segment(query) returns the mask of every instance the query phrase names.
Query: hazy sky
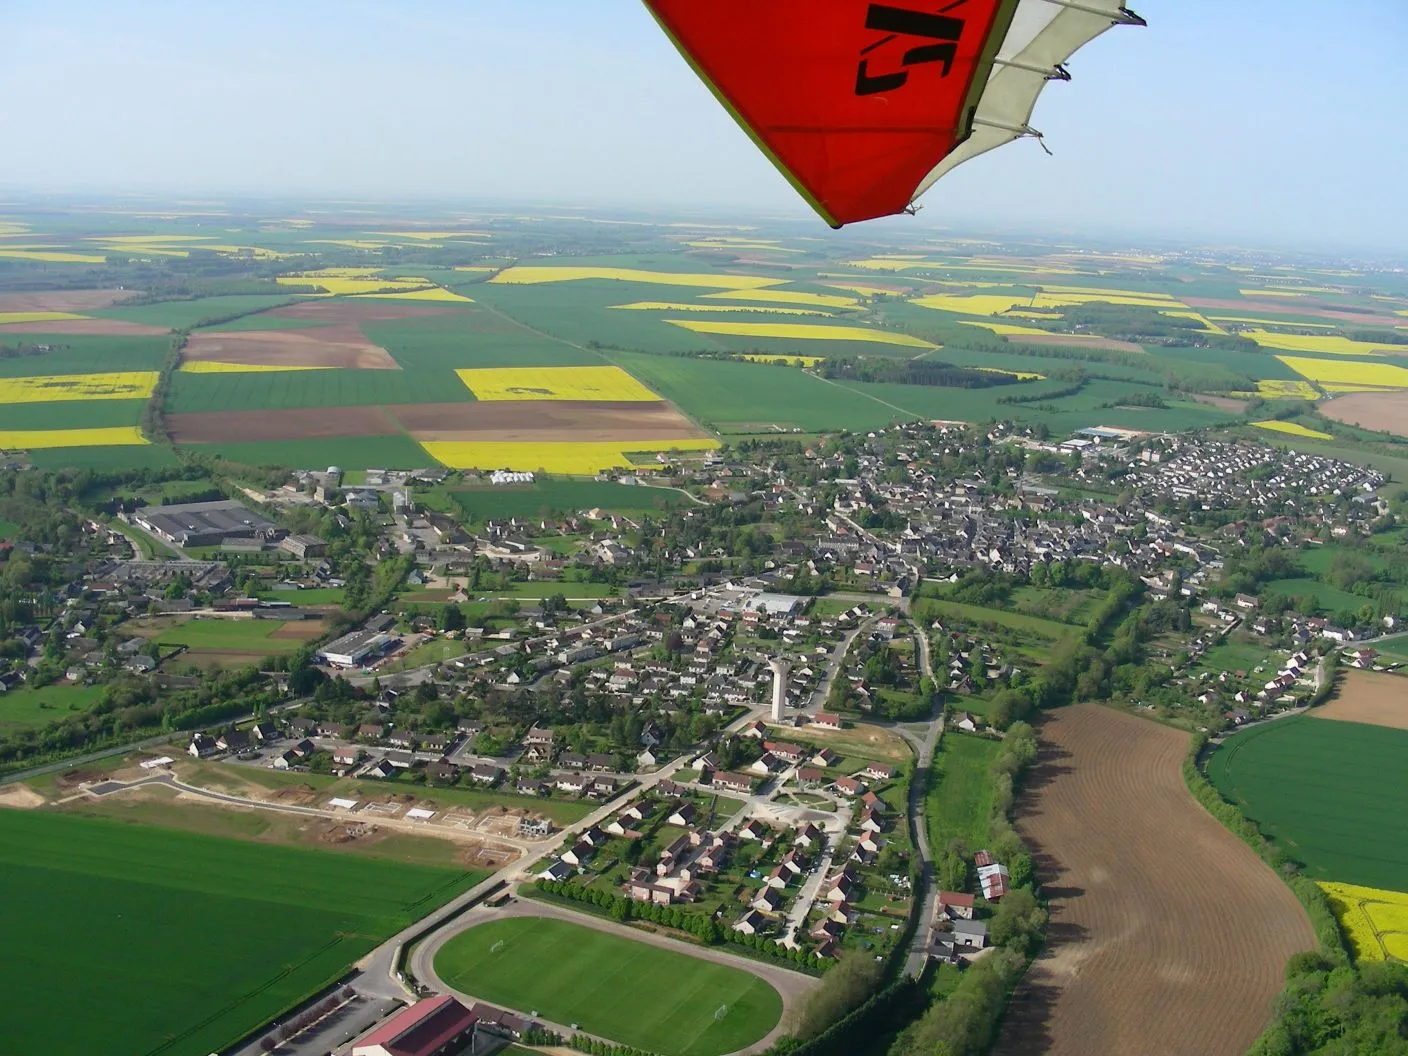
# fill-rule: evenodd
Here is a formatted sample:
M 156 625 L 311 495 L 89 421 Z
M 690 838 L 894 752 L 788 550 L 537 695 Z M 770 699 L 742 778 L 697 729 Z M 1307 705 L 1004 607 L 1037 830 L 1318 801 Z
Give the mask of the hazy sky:
M 160 190 L 192 195 L 233 192 L 402 198 L 426 195 L 536 203 L 675 205 L 685 203 L 800 214 L 805 208 L 702 87 L 636 0 L 427 0 L 412 4 L 334 0 L 243 0 L 219 5 L 161 0 L 0 0 L 0 185 L 31 190 Z M 975 229 L 1153 234 L 1280 245 L 1408 247 L 1408 139 L 1400 113 L 1408 99 L 1408 67 L 1401 61 L 1408 17 L 1405 0 L 1361 0 L 1351 6 L 1304 0 L 1130 0 L 1151 26 L 1113 29 L 1073 59 L 1074 83 L 1050 86 L 1033 119 L 1056 156 L 1024 141 L 963 166 L 927 196 L 921 223 Z

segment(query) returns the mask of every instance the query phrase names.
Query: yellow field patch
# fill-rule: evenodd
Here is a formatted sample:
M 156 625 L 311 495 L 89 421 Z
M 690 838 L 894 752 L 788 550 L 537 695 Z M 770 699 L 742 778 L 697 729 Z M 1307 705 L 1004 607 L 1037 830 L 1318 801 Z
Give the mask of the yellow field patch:
M 1262 379 L 1257 382 L 1257 395 L 1264 399 L 1273 399 L 1290 398 L 1314 401 L 1319 398 L 1320 393 L 1306 381 L 1297 380 Z
M 1339 384 L 1360 384 L 1385 388 L 1408 388 L 1408 369 L 1392 364 L 1345 360 L 1329 360 L 1278 355 L 1277 359 L 1297 373 L 1313 382 Z
M 205 236 L 185 235 L 165 235 L 147 234 L 145 235 L 108 236 L 92 236 L 86 240 L 108 243 L 131 243 L 136 244 L 159 243 L 173 243 L 211 241 L 217 236 L 210 235 Z
M 1360 392 L 1393 392 L 1398 390 L 1392 387 L 1355 383 L 1322 383 L 1320 387 L 1327 393 L 1336 394 L 1344 394 Z
M 56 250 L 21 250 L 0 248 L 0 258 L 7 259 L 29 260 L 39 262 L 74 263 L 105 263 L 106 257 L 101 255 L 87 254 Z
M 720 335 L 777 339 L 851 341 L 887 344 L 932 350 L 941 346 L 907 334 L 855 326 L 834 326 L 822 324 L 756 323 L 670 319 L 669 323 L 694 332 Z
M 493 237 L 489 232 L 476 230 L 466 231 L 440 231 L 436 232 L 416 231 L 375 231 L 370 233 L 389 237 L 431 241 L 438 241 L 450 239 L 480 239 Z
M 493 284 L 534 284 L 595 279 L 731 290 L 758 289 L 782 284 L 785 279 L 712 273 L 708 274 L 657 271 L 611 267 L 523 266 L 506 269 L 489 280 Z
M 688 241 L 682 244 L 688 247 L 703 249 L 720 250 L 791 253 L 803 253 L 801 249 L 789 248 L 767 242 L 718 242 L 706 240 Z
M 985 329 L 1002 336 L 1016 335 L 1048 337 L 1053 336 L 1050 331 L 1042 329 L 1014 324 L 969 320 L 961 320 L 962 325 L 968 325 Z
M 1051 312 L 1029 311 L 1018 309 L 1011 309 L 1004 313 L 1005 316 L 1017 318 L 1022 318 L 1034 320 L 1045 320 L 1056 321 L 1064 318 L 1063 313 L 1057 312 Z
M 330 267 L 293 273 L 293 277 L 306 278 L 368 278 L 377 276 L 383 269 L 375 266 L 349 266 L 347 267 Z
M 1031 306 L 1032 297 L 1027 295 L 957 295 L 935 294 L 915 299 L 912 303 L 923 307 L 969 315 L 994 315 L 1003 313 L 1019 306 Z
M 475 302 L 470 298 L 440 287 L 429 287 L 424 289 L 384 293 L 365 294 L 360 296 L 365 298 L 471 303 Z
M 280 285 L 295 286 L 314 286 L 322 289 L 331 295 L 359 295 L 403 291 L 415 288 L 423 284 L 394 279 L 333 277 L 318 275 L 300 275 L 298 276 L 281 276 L 276 280 Z
M 816 309 L 793 308 L 768 305 L 750 305 L 652 302 L 646 301 L 610 306 L 617 309 L 637 310 L 704 312 L 722 313 L 728 312 L 759 313 L 777 315 L 808 316 L 827 316 L 831 313 Z
M 1357 960 L 1408 960 L 1408 894 L 1334 882 L 1319 882 L 1318 886 L 1325 892 L 1336 915 L 1351 941 Z
M 1049 293 L 1086 295 L 1094 297 L 1110 296 L 1151 300 L 1161 300 L 1167 303 L 1178 304 L 1177 300 L 1168 294 L 1152 293 L 1115 288 L 1039 284 L 1039 289 Z
M 1166 310 L 1158 313 L 1167 317 L 1188 319 L 1202 323 L 1201 332 L 1226 336 L 1229 332 L 1212 322 L 1202 314 L 1191 310 Z
M 1042 374 L 1033 372 L 1013 370 L 991 367 L 979 367 L 966 368 L 980 371 L 1001 374 L 1011 376 L 1023 381 L 1030 380 L 1046 380 L 1046 376 Z
M 1107 303 L 1125 306 L 1142 306 L 1158 308 L 1173 306 L 1183 307 L 1181 302 L 1163 298 L 1161 295 L 1086 293 L 1056 293 L 1040 292 L 1032 299 L 1031 306 L 1056 308 L 1077 306 L 1093 303 Z
M 89 317 L 83 315 L 65 312 L 51 312 L 38 311 L 34 312 L 0 312 L 0 325 L 84 319 Z
M 603 442 L 424 442 L 420 444 L 433 459 L 450 468 L 502 469 L 575 475 L 592 475 L 607 469 L 632 467 L 637 465 L 627 456 L 631 453 L 655 451 L 695 452 L 715 449 L 720 446 L 717 440 L 704 438 L 653 441 Z
M 1293 298 L 1305 296 L 1305 294 L 1297 291 L 1264 289 L 1238 289 L 1240 294 L 1247 297 L 1256 297 L 1269 296 Z
M 1337 329 L 1336 324 L 1318 323 L 1295 321 L 1265 319 L 1261 318 L 1221 315 L 1209 315 L 1208 318 L 1217 322 L 1226 322 L 1252 324 L 1267 326 L 1279 326 L 1299 328 L 1330 329 Z
M 201 360 L 183 362 L 179 369 L 181 373 L 195 374 L 230 373 L 256 373 L 322 370 L 335 369 L 327 366 L 251 364 Z
M 657 401 L 661 398 L 618 366 L 595 366 L 565 367 L 486 368 L 459 369 L 455 372 L 479 401 L 518 401 L 551 400 L 613 402 L 634 402 Z
M 1338 289 L 1322 286 L 1298 286 L 1290 287 L 1261 288 L 1238 291 L 1244 295 L 1251 296 L 1302 296 L 1313 293 L 1318 294 L 1338 294 L 1342 292 Z
M 383 241 L 360 240 L 354 239 L 320 239 L 318 240 L 305 240 L 305 244 L 326 244 L 361 250 L 379 250 L 384 248 L 389 244 Z
M 81 429 L 37 430 L 0 430 L 0 449 L 16 449 L 29 450 L 72 447 L 116 446 L 135 446 L 148 444 L 137 426 Z
M 898 296 L 897 291 L 858 283 L 848 283 L 829 281 L 820 284 L 830 287 L 847 291 L 864 297 L 873 296 Z
M 721 299 L 753 300 L 788 305 L 845 308 L 856 308 L 857 304 L 856 299 L 839 295 L 820 294 L 801 291 L 775 289 L 744 290 L 729 290 L 716 293 L 703 295 L 704 300 Z
M 104 248 L 115 254 L 183 258 L 189 258 L 190 254 L 189 250 L 178 246 L 146 243 L 125 242 L 119 244 L 105 245 Z
M 455 271 L 482 273 L 485 272 L 491 272 L 497 270 L 496 266 L 488 265 L 461 265 L 453 267 Z
M 1331 434 L 1316 430 L 1292 422 L 1274 421 L 1262 421 L 1253 423 L 1256 427 L 1267 430 L 1289 435 L 1311 439 L 1329 440 L 1333 438 Z
M 810 367 L 825 360 L 825 357 L 754 354 L 739 354 L 736 358 L 747 361 L 768 364 L 775 364 L 796 365 L 804 367 Z
M 1338 335 L 1312 335 L 1275 333 L 1261 329 L 1243 331 L 1242 336 L 1249 338 L 1262 347 L 1304 352 L 1339 355 L 1374 355 L 1393 351 L 1390 346 L 1357 341 Z
M 150 396 L 159 378 L 158 372 L 128 372 L 0 378 L 0 404 L 39 403 L 78 400 L 144 399 Z

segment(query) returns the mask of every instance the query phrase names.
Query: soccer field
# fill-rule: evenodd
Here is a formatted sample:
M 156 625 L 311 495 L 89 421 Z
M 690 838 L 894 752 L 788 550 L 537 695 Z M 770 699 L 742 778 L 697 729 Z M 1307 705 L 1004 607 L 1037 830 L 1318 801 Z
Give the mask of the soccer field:
M 558 1024 L 580 1024 L 581 1029 L 617 1042 L 675 1056 L 719 1056 L 746 1047 L 766 1035 L 781 1019 L 782 998 L 769 984 L 747 972 L 562 921 L 545 918 L 518 917 L 488 922 L 454 937 L 435 955 L 436 972 L 446 984 L 469 995 L 537 1014 Z
M 1207 775 L 1216 788 L 1305 866 L 1311 877 L 1397 891 L 1408 889 L 1408 785 L 1398 778 L 1408 757 L 1408 731 L 1302 716 L 1268 723 L 1230 737 L 1208 760 Z
M 0 965 L 0 984 L 7 996 L 7 1052 L 63 1053 L 202 1054 L 217 1051 L 334 979 L 386 937 L 482 878 L 483 874 L 404 864 L 50 813 L 4 810 L 0 812 L 0 903 L 6 907 L 4 935 L 10 955 Z

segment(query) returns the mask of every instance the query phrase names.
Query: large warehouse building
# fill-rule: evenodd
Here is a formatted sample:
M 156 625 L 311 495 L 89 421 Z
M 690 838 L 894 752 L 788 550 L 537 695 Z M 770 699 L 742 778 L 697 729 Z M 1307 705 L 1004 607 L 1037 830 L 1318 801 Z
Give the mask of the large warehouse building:
M 131 517 L 135 524 L 156 536 L 181 547 L 216 546 L 228 539 L 274 538 L 278 531 L 272 522 L 235 501 L 221 500 L 140 508 Z
M 402 1010 L 355 1043 L 352 1049 L 352 1056 L 446 1056 L 463 1051 L 472 1039 L 476 1018 L 473 1012 L 449 994 L 421 1001 Z

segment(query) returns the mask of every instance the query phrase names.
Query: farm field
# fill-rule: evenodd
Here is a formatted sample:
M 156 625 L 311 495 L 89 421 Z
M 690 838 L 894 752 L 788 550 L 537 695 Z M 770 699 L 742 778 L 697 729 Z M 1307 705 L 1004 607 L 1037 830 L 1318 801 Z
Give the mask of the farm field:
M 341 975 L 348 965 L 415 918 L 468 887 L 483 874 L 409 865 L 50 813 L 0 810 L 0 898 L 28 909 L 7 923 L 7 941 L 27 954 L 0 969 L 11 1007 L 8 1044 L 34 1052 L 107 1051 L 118 1036 L 125 1052 L 216 1052 L 302 997 Z M 162 986 L 153 986 L 140 964 L 161 964 Z M 61 1015 L 60 1003 L 80 1002 L 84 1016 Z M 200 921 L 201 940 L 191 942 L 191 921 Z M 83 972 L 74 971 L 74 953 L 81 950 Z
M 721 1056 L 752 1044 L 767 1034 L 781 1018 L 782 999 L 769 984 L 746 972 L 567 922 L 545 918 L 519 917 L 483 923 L 452 938 L 437 953 L 434 967 L 442 980 L 462 993 L 522 1010 L 533 1010 L 557 1024 L 580 1023 L 583 1030 L 650 1051 L 689 1056 Z M 727 1008 L 722 1020 L 715 1017 L 719 1008 Z
M 1320 886 L 1327 896 L 1353 948 L 1357 960 L 1386 960 L 1391 958 L 1408 963 L 1408 894 L 1330 882 L 1321 882 Z
M 1264 585 L 1264 591 L 1291 597 L 1315 597 L 1320 611 L 1330 613 L 1349 610 L 1356 612 L 1371 600 L 1342 590 L 1315 578 L 1298 577 L 1268 581 Z
M 1324 416 L 1346 424 L 1354 425 L 1367 430 L 1389 432 L 1396 436 L 1408 438 L 1408 389 L 1395 391 L 1350 393 L 1322 403 L 1316 409 Z
M 999 751 L 998 742 L 950 731 L 944 734 L 934 759 L 932 776 L 925 809 L 931 849 L 935 855 L 943 853 L 954 839 L 962 840 L 970 852 L 980 848 L 987 837 L 992 795 L 988 766 Z
M 947 617 L 977 624 L 992 624 L 1034 634 L 1054 642 L 1061 642 L 1076 636 L 1082 631 L 1078 626 L 1040 617 L 981 606 L 921 596 L 925 611 L 940 619 Z
M 1343 673 L 1335 695 L 1329 702 L 1314 709 L 1309 714 L 1315 718 L 1360 723 L 1408 731 L 1408 677 L 1362 670 L 1351 670 Z
M 100 685 L 82 686 L 60 683 L 42 687 L 14 689 L 0 695 L 0 729 L 8 727 L 37 727 L 47 725 L 69 716 L 82 714 L 101 701 L 105 687 Z
M 1207 775 L 1219 792 L 1252 819 L 1315 878 L 1394 890 L 1408 888 L 1408 784 L 1385 778 L 1400 773 L 1408 751 L 1408 731 L 1345 721 L 1325 721 L 1304 715 L 1255 727 L 1232 736 L 1208 759 Z
M 654 489 L 608 482 L 554 479 L 547 478 L 528 486 L 512 486 L 455 490 L 448 493 L 452 501 L 467 515 L 476 521 L 568 513 L 598 508 L 619 513 L 641 513 L 689 501 L 682 493 L 668 489 Z
M 1018 806 L 1016 825 L 1036 856 L 1051 915 L 1047 946 L 1018 986 L 993 1051 L 1000 1056 L 1035 1054 L 1141 1053 L 1147 1056 L 1242 1056 L 1270 1018 L 1288 956 L 1315 945 L 1310 924 L 1291 892 L 1261 860 L 1198 805 L 1184 786 L 1180 768 L 1189 741 L 1186 733 L 1090 703 L 1052 711 L 1039 725 L 1041 752 Z

